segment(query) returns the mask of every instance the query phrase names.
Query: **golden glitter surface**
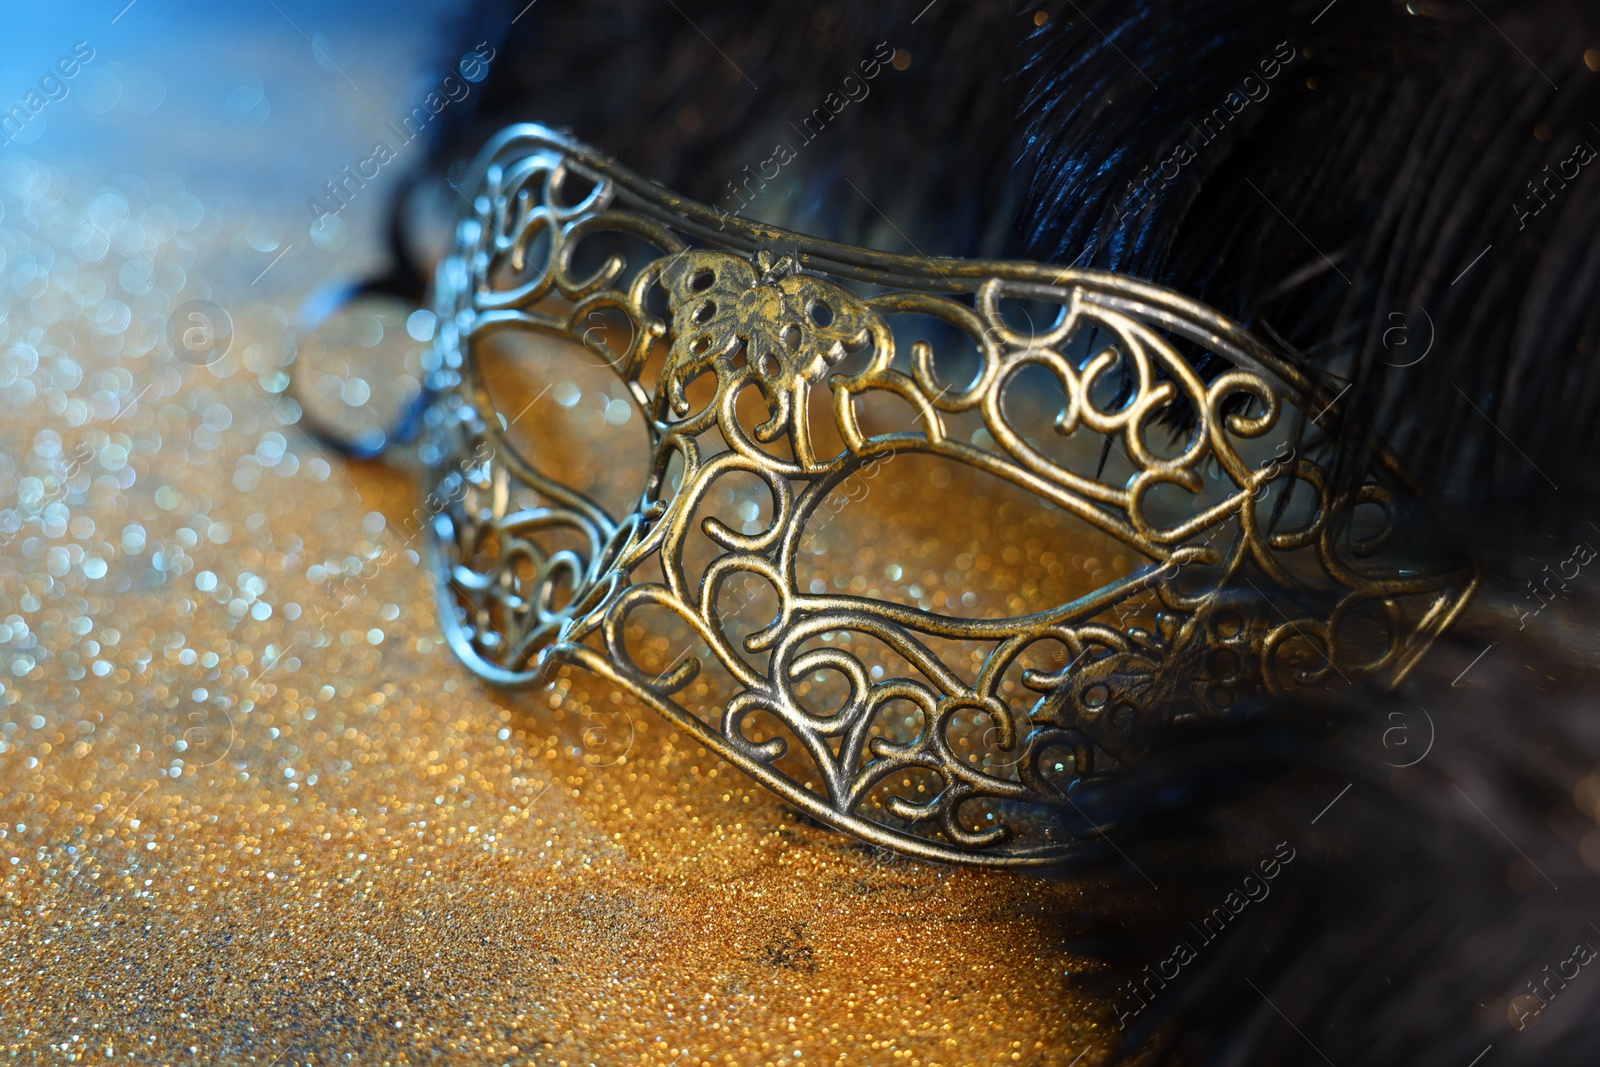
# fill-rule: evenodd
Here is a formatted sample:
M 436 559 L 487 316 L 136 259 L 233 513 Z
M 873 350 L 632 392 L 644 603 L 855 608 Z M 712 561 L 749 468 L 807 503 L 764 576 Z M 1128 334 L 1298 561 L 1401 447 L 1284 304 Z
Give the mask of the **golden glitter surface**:
M 0 742 L 0 1051 L 19 1062 L 710 1064 L 1096 1064 L 1116 1026 L 1075 981 L 1101 964 L 1063 949 L 1069 914 L 1132 907 L 1108 882 L 955 870 L 893 859 L 812 824 L 596 678 L 569 672 L 544 690 L 497 694 L 472 678 L 445 649 L 415 522 L 418 487 L 388 466 L 345 462 L 306 432 L 310 412 L 347 426 L 415 391 L 431 323 L 401 308 L 361 305 L 310 331 L 293 325 L 293 309 L 316 285 L 371 265 L 344 235 L 377 227 L 377 199 L 307 237 L 298 185 L 274 211 L 197 195 L 168 172 L 53 166 L 14 151 L 0 162 Z M 829 578 L 913 601 L 978 593 L 995 609 L 1103 581 L 1125 562 L 1056 546 L 1048 517 L 1022 518 L 933 476 L 889 483 L 876 516 L 827 532 L 860 552 Z M 606 398 L 569 385 L 542 401 L 594 421 L 609 418 Z M 619 468 L 602 433 L 573 464 L 600 477 Z M 380 70 L 350 71 L 378 91 L 364 106 L 383 107 Z

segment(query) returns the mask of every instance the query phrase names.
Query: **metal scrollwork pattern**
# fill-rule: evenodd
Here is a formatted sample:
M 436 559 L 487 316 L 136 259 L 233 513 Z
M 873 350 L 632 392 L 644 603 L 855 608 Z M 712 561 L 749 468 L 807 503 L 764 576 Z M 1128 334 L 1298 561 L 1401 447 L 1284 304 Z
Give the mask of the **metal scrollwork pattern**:
M 476 672 L 501 685 L 530 685 L 564 662 L 607 677 L 813 817 L 869 841 L 923 857 L 995 866 L 1057 861 L 1096 829 L 1068 830 L 1076 792 L 1111 779 L 1176 723 L 1226 715 L 1251 688 L 1307 692 L 1336 679 L 1398 678 L 1460 610 L 1476 582 L 1471 566 L 1435 572 L 1385 555 L 1414 493 L 1386 453 L 1356 490 L 1336 488 L 1323 461 L 1293 452 L 1251 462 L 1245 452 L 1326 403 L 1315 384 L 1236 325 L 1183 297 L 1129 278 L 1026 264 L 912 259 L 811 240 L 684 202 L 585 147 L 541 127 L 515 126 L 480 157 L 472 207 L 438 276 L 439 333 L 425 456 L 435 470 L 442 623 L 454 649 Z M 802 589 L 796 575 L 802 537 L 831 493 L 910 454 L 934 456 L 1012 485 L 1135 551 L 1146 564 L 1086 595 L 1024 615 L 967 618 L 847 593 Z M 592 344 L 622 380 L 649 429 L 650 473 L 634 509 L 618 517 L 516 452 L 484 383 L 478 348 L 499 330 L 533 330 L 584 344 L 583 322 L 598 308 L 627 317 L 632 337 L 621 351 Z M 1020 427 L 1005 398 L 1025 373 L 1056 382 L 1055 439 L 1109 442 L 1133 470 L 1122 485 L 1073 466 Z M 763 529 L 738 531 L 706 512 L 712 484 L 734 473 L 759 480 L 771 499 Z M 943 383 L 933 344 L 897 340 L 895 321 L 935 320 L 974 346 L 977 367 L 965 384 Z M 640 665 L 629 635 L 663 611 L 692 633 L 696 651 L 661 669 Z M 732 635 L 718 600 L 731 581 L 763 583 L 775 608 L 764 626 Z M 603 233 L 654 247 L 646 259 L 614 253 L 588 275 L 575 268 L 577 247 Z M 863 405 L 884 397 L 905 405 L 905 427 L 874 432 Z M 718 706 L 685 698 L 692 681 L 712 667 L 732 686 Z M 873 643 L 907 669 L 881 677 L 837 634 Z M 1021 331 L 1006 317 L 1007 300 L 1053 309 L 1047 329 Z M 939 641 L 973 642 L 985 649 L 976 672 L 941 658 Z M 1006 759 L 977 762 L 956 740 L 977 728 Z M 686 540 L 702 532 L 716 553 L 701 569 L 686 563 Z M 832 676 L 838 698 L 819 708 L 804 680 Z M 814 435 L 815 411 L 831 411 L 830 449 Z M 878 729 L 891 714 L 917 724 L 911 736 Z M 1019 669 L 1025 701 L 1002 683 Z M 934 788 L 903 789 L 914 773 Z

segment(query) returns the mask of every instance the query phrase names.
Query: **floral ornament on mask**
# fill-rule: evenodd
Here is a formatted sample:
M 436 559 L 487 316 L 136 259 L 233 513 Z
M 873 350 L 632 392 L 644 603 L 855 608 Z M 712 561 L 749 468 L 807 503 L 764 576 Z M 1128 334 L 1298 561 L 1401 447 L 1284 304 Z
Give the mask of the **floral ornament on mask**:
M 800 381 L 816 384 L 849 353 L 869 341 L 871 313 L 851 292 L 818 277 L 798 273 L 792 256 L 776 258 L 763 249 L 754 262 L 720 252 L 686 252 L 661 270 L 673 318 L 673 339 L 662 379 L 672 414 L 681 420 L 691 413 L 686 386 L 709 369 L 721 379 L 737 377 L 754 382 L 768 407 L 769 418 L 754 428 L 754 436 L 764 444 L 776 440 L 792 427 L 795 390 Z

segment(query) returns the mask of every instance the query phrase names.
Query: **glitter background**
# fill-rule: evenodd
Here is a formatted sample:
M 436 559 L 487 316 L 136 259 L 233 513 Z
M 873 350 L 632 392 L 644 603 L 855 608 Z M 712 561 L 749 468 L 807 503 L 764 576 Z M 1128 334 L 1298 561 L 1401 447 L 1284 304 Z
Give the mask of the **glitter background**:
M 378 464 L 346 464 L 304 434 L 305 407 L 348 426 L 376 421 L 416 385 L 431 324 L 406 308 L 362 306 L 309 330 L 303 310 L 319 288 L 373 268 L 386 192 L 408 163 L 403 153 L 332 222 L 311 229 L 305 204 L 429 90 L 424 69 L 443 5 L 244 3 L 236 10 L 155 0 L 7 13 L 15 33 L 0 79 L 0 107 L 19 102 L 82 40 L 94 55 L 0 152 L 0 934 L 0 1044 L 12 1057 L 95 1062 L 986 1063 L 1072 1064 L 1106 1044 L 1107 1011 L 1072 983 L 1098 965 L 1063 951 L 1062 915 L 1135 906 L 1124 886 L 950 870 L 878 856 L 803 819 L 595 679 L 575 675 L 542 692 L 507 697 L 482 687 L 445 650 L 407 516 L 420 495 L 408 478 Z M 1005 595 L 1059 578 L 1062 563 L 1033 540 L 999 543 L 975 506 L 960 540 L 983 588 Z M 232 327 L 228 343 L 199 357 L 178 343 L 193 307 Z M 894 502 L 917 516 L 942 498 L 930 485 L 927 499 Z M 906 544 L 906 583 L 923 548 Z

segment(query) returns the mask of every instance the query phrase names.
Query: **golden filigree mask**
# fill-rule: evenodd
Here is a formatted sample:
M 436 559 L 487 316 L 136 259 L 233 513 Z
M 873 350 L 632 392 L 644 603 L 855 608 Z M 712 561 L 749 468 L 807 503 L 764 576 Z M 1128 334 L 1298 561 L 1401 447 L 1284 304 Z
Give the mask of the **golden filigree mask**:
M 1461 609 L 1476 580 L 1468 561 L 1439 569 L 1441 533 L 1387 453 L 1354 488 L 1331 477 L 1333 395 L 1237 325 L 1184 297 L 1127 277 L 1034 264 L 921 259 L 838 245 L 748 222 L 678 198 L 585 147 L 540 126 L 513 126 L 489 144 L 476 165 L 472 204 L 435 284 L 439 324 L 422 456 L 433 474 L 441 621 L 452 647 L 480 676 L 507 687 L 545 684 L 565 663 L 601 674 L 807 814 L 869 842 L 928 858 L 992 866 L 1056 862 L 1100 831 L 1081 803 L 1180 724 L 1230 716 L 1253 689 L 1310 694 L 1371 678 L 1395 682 Z M 933 460 L 961 472 L 938 504 L 952 522 L 979 506 L 978 481 L 998 483 L 1123 566 L 1071 595 L 957 592 L 893 598 L 844 573 L 809 579 L 822 530 L 875 487 L 904 486 L 908 471 Z M 487 381 L 495 338 L 532 333 L 563 340 L 604 368 L 646 429 L 642 492 L 618 514 L 569 484 L 576 444 L 527 456 Z M 713 511 L 730 478 L 758 488 L 739 528 Z M 593 332 L 597 314 L 625 325 L 626 343 Z M 1028 327 L 1016 310 L 1042 314 L 1043 328 Z M 731 610 L 730 590 L 757 589 Z

